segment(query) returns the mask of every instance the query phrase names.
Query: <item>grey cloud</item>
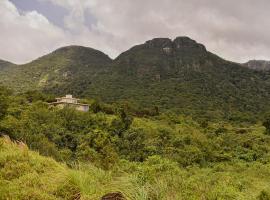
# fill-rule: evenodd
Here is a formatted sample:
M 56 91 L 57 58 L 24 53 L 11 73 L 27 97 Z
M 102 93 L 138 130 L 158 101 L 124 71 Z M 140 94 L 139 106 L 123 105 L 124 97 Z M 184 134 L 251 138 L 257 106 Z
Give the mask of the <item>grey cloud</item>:
M 13 25 L 10 29 L 4 28 L 4 24 L 0 22 L 0 30 L 4 29 L 4 32 L 25 30 L 32 33 L 21 38 L 27 45 L 32 46 L 35 52 L 21 53 L 18 59 L 16 52 L 11 52 L 3 54 L 0 49 L 0 56 L 3 55 L 14 60 L 28 61 L 45 52 L 48 52 L 61 45 L 76 44 L 97 48 L 107 53 L 113 57 L 134 45 L 145 41 L 154 37 L 168 37 L 172 38 L 183 35 L 189 36 L 201 43 L 205 44 L 209 50 L 227 59 L 240 62 L 255 58 L 262 59 L 270 59 L 270 24 L 269 17 L 270 1 L 266 0 L 228 0 L 224 1 L 210 0 L 115 0 L 35 0 L 42 2 L 49 2 L 63 8 L 68 11 L 64 17 L 65 24 L 65 28 L 50 25 L 47 31 L 41 28 L 34 31 L 41 31 L 43 35 L 42 41 L 37 41 L 30 38 L 35 38 L 35 33 L 29 25 L 22 25 L 20 22 Z M 33 47 L 44 45 L 44 48 L 39 50 Z M 12 41 L 3 44 L 9 46 L 14 45 Z M 0 43 L 4 40 L 2 34 L 0 37 Z M 52 36 L 51 32 L 58 33 Z M 19 18 L 25 18 L 23 15 Z

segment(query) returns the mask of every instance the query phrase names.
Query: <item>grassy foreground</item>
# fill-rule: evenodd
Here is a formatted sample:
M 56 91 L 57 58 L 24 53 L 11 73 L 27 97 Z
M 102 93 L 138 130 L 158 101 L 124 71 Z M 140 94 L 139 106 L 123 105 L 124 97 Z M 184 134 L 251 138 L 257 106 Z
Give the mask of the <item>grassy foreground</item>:
M 244 163 L 230 164 L 218 164 L 210 168 L 198 168 L 194 167 L 186 168 L 181 168 L 175 163 L 157 156 L 152 156 L 145 162 L 140 164 L 123 161 L 116 167 L 111 170 L 105 171 L 95 167 L 90 164 L 78 164 L 70 168 L 63 164 L 57 162 L 50 158 L 41 156 L 36 152 L 30 151 L 27 146 L 21 143 L 15 143 L 6 138 L 0 138 L 0 199 L 44 199 L 48 200 L 53 199 L 87 199 L 92 200 L 100 199 L 105 193 L 119 191 L 125 195 L 127 199 L 136 199 L 140 200 L 153 199 L 235 199 L 254 199 L 265 200 L 270 199 L 270 164 L 264 165 L 256 162 L 251 164 Z

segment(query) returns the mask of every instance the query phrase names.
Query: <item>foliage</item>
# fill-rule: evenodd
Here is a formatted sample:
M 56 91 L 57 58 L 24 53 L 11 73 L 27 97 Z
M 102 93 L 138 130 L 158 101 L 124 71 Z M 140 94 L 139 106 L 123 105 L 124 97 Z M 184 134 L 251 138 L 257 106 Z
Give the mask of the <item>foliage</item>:
M 90 164 L 86 164 L 78 163 L 70 169 L 66 165 L 58 163 L 50 158 L 40 156 L 39 154 L 30 150 L 23 143 L 14 143 L 7 139 L 0 138 L 0 199 L 35 199 L 39 200 L 48 199 L 80 199 L 84 200 L 99 199 L 105 194 L 112 192 L 120 192 L 129 200 L 148 200 L 146 199 L 160 200 L 177 199 L 181 200 L 198 199 L 229 199 L 250 200 L 254 199 L 265 200 L 269 199 L 269 184 L 270 168 L 269 164 L 264 165 L 258 162 L 247 164 L 242 162 L 218 164 L 212 167 L 202 168 L 195 167 L 185 168 L 180 168 L 177 163 L 171 161 L 157 156 L 152 156 L 142 163 L 135 163 L 122 160 L 119 167 L 111 169 L 107 171 L 97 168 Z
M 95 164 L 96 166 L 108 169 L 117 164 L 121 158 L 131 161 L 138 161 L 143 162 L 150 156 L 155 155 L 159 155 L 174 161 L 184 167 L 197 165 L 203 167 L 212 165 L 212 163 L 227 162 L 238 160 L 250 162 L 256 161 L 267 164 L 270 150 L 270 136 L 264 133 L 264 127 L 259 125 L 241 124 L 228 123 L 220 121 L 217 123 L 210 122 L 198 123 L 190 118 L 170 112 L 151 117 L 137 117 L 125 106 L 117 104 L 113 105 L 111 114 L 106 114 L 108 111 L 103 109 L 103 103 L 98 103 L 102 108 L 97 113 L 95 109 L 89 112 L 79 112 L 75 110 L 66 108 L 61 110 L 51 107 L 46 103 L 41 101 L 37 98 L 29 99 L 29 96 L 14 96 L 9 96 L 9 105 L 6 111 L 5 116 L 0 122 L 0 132 L 8 136 L 12 139 L 25 142 L 32 149 L 38 151 L 43 155 L 54 157 L 56 160 L 71 163 L 75 161 L 90 162 Z M 42 94 L 42 99 L 48 99 L 46 95 Z
M 28 92 L 20 95 L 12 93 L 4 88 L 0 88 L 0 92 L 5 99 L 5 111 L 0 123 L 0 134 L 9 136 L 12 140 L 0 138 L 0 195 L 0 199 L 64 199 L 98 199 L 106 193 L 119 191 L 129 199 L 141 200 L 184 199 L 268 199 L 270 190 L 269 180 L 270 174 L 270 135 L 264 133 L 268 123 L 257 123 L 221 120 L 211 121 L 206 118 L 198 121 L 189 116 L 181 115 L 171 111 L 164 112 L 160 111 L 154 115 L 137 115 L 140 108 L 131 102 L 125 102 L 110 104 L 90 99 L 83 99 L 92 105 L 89 112 L 80 112 L 70 108 L 60 109 L 48 105 L 46 101 L 50 101 L 51 96 L 35 91 Z
M 268 117 L 264 120 L 263 125 L 266 129 L 265 133 L 266 131 L 266 134 L 270 134 L 270 118 Z
M 201 120 L 208 120 L 219 119 L 231 121 L 248 121 L 252 122 L 262 118 L 265 111 L 269 110 L 270 86 L 270 79 L 269 72 L 254 71 L 239 64 L 227 61 L 207 51 L 204 46 L 186 37 L 180 37 L 173 41 L 165 38 L 159 38 L 148 41 L 144 44 L 138 45 L 121 54 L 114 61 L 101 52 L 90 48 L 72 46 L 61 48 L 30 63 L 9 67 L 0 68 L 0 79 L 2 83 L 20 93 L 30 90 L 40 90 L 58 95 L 62 95 L 70 93 L 82 97 L 99 99 L 108 103 L 126 101 L 133 105 L 137 117 L 154 116 L 165 110 L 171 110 L 179 114 L 190 115 Z M 97 113 L 101 108 L 111 113 L 115 111 L 110 108 L 94 103 L 93 108 Z M 31 98 L 41 98 L 33 94 Z M 164 48 L 170 48 L 169 52 L 164 51 Z

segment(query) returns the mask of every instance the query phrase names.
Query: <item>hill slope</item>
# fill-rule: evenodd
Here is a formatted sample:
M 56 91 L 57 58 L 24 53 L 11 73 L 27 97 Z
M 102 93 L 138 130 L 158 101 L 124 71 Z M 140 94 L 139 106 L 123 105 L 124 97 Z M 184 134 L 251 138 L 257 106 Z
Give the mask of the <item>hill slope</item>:
M 187 37 L 179 37 L 172 41 L 167 38 L 157 38 L 136 46 L 123 53 L 113 61 L 106 55 L 94 49 L 74 46 L 65 47 L 25 65 L 19 66 L 10 70 L 1 71 L 0 76 L 2 82 L 14 88 L 18 91 L 25 91 L 31 89 L 39 89 L 59 95 L 70 93 L 78 96 L 98 98 L 108 102 L 127 100 L 141 107 L 158 106 L 162 109 L 172 109 L 184 113 L 204 116 L 229 117 L 238 113 L 257 114 L 264 112 L 270 108 L 270 86 L 269 75 L 254 71 L 239 64 L 227 61 L 207 51 L 203 45 Z
M 13 143 L 8 139 L 0 138 L 0 199 L 67 199 L 98 200 L 106 193 L 120 191 L 127 199 L 142 200 L 156 199 L 161 200 L 175 199 L 179 200 L 202 199 L 234 199 L 245 200 L 270 198 L 270 137 L 269 118 L 262 124 L 249 125 L 245 123 L 211 122 L 198 123 L 189 117 L 169 113 L 151 117 L 132 117 L 116 105 L 114 113 L 106 114 L 104 109 L 96 113 L 96 109 L 91 106 L 90 112 L 79 112 L 71 108 L 62 109 L 52 108 L 46 103 L 41 101 L 43 97 L 29 103 L 28 97 L 10 94 L 6 100 L 8 107 L 4 117 L 0 121 L 0 134 L 7 135 L 15 141 L 25 141 L 31 150 L 24 144 L 20 142 Z M 41 155 L 51 156 L 60 162 L 47 157 Z M 67 163 L 69 167 L 64 164 L 60 164 L 61 160 Z M 41 154 L 32 151 L 37 151 Z
M 7 67 L 13 66 L 16 65 L 7 61 L 1 60 L 0 60 L 0 71 L 6 68 Z
M 237 199 L 241 200 L 264 199 L 270 199 L 270 189 L 269 180 L 270 168 L 269 164 L 253 163 L 221 164 L 217 164 L 210 168 L 205 168 L 191 167 L 187 169 L 178 167 L 177 164 L 166 159 L 162 159 L 157 156 L 153 156 L 143 163 L 133 163 L 123 162 L 113 171 L 107 171 L 94 167 L 90 164 L 85 165 L 81 164 L 75 169 L 69 169 L 66 165 L 58 163 L 50 158 L 41 156 L 37 153 L 29 150 L 23 143 L 15 144 L 6 139 L 0 138 L 0 164 L 1 168 L 0 173 L 0 199 L 31 199 L 42 200 L 46 199 L 51 200 L 61 199 L 65 200 L 74 199 L 90 200 L 95 199 L 100 199 L 104 195 L 113 192 L 120 192 L 126 196 L 127 200 L 168 199 L 177 199 L 181 200 L 196 199 Z
M 101 79 L 107 81 L 109 76 L 111 84 L 108 83 L 106 88 L 99 89 L 100 81 L 90 86 L 89 95 L 102 96 L 102 99 L 113 101 L 119 99 L 125 99 L 137 102 L 143 106 L 157 105 L 163 108 L 174 108 L 188 114 L 195 112 L 215 112 L 214 115 L 221 114 L 216 110 L 227 111 L 255 112 L 263 110 L 269 96 L 269 83 L 261 78 L 261 74 L 245 68 L 235 63 L 226 61 L 207 51 L 204 46 L 186 37 L 180 37 L 172 41 L 169 39 L 159 38 L 148 41 L 144 44 L 134 47 L 120 55 L 114 62 L 114 74 Z
M 41 89 L 48 86 L 57 88 L 60 86 L 68 88 L 68 84 L 75 82 L 80 84 L 80 81 L 89 81 L 87 80 L 89 77 L 96 76 L 100 71 L 106 70 L 106 66 L 111 63 L 111 59 L 106 55 L 99 51 L 94 49 L 78 46 L 69 46 L 58 49 L 51 53 L 29 63 L 24 65 L 19 65 L 13 68 L 8 69 L 1 72 L 0 75 L 1 82 L 13 88 L 17 91 L 24 91 L 34 89 Z
M 27 146 L 22 143 L 13 143 L 8 139 L 0 138 L 0 164 L 1 168 L 0 173 L 0 199 L 34 199 L 38 200 L 75 199 L 99 199 L 108 192 L 115 189 L 113 183 L 111 174 L 102 170 L 89 165 L 83 169 L 83 164 L 81 170 L 70 169 L 65 165 L 57 162 L 51 158 L 41 156 L 36 152 L 30 151 Z M 123 184 L 117 187 L 118 191 L 122 191 L 121 187 L 124 188 Z M 107 178 L 108 182 L 105 181 Z
M 260 60 L 252 60 L 248 61 L 249 62 L 242 64 L 245 66 L 251 69 L 257 70 L 260 71 L 269 71 L 270 69 L 270 61 Z

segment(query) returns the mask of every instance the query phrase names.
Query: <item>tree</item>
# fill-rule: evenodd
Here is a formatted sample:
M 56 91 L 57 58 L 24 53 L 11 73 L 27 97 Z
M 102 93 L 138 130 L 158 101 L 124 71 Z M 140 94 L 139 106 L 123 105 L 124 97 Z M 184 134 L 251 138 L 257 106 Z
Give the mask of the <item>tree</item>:
M 10 91 L 8 90 L 4 87 L 0 86 L 0 120 L 3 119 L 4 116 L 6 115 L 8 107 L 8 96 L 10 95 Z
M 102 109 L 99 101 L 96 100 L 91 104 L 90 109 L 95 113 L 97 113 L 102 111 Z
M 263 125 L 266 129 L 265 133 L 268 134 L 270 134 L 270 117 L 267 117 L 263 123 Z
M 119 111 L 120 117 L 123 122 L 125 126 L 125 128 L 124 126 L 125 130 L 129 129 L 130 125 L 132 124 L 133 118 L 130 116 L 128 114 L 124 109 L 120 109 Z
M 7 101 L 7 97 L 6 99 L 5 97 L 1 95 L 0 98 L 0 119 L 1 119 L 6 115 L 8 107 Z
M 119 145 L 120 151 L 122 155 L 129 160 L 134 161 L 142 161 L 147 157 L 146 152 L 146 147 L 145 142 L 146 138 L 145 134 L 142 129 L 130 129 L 125 132 L 124 133 L 123 137 Z

